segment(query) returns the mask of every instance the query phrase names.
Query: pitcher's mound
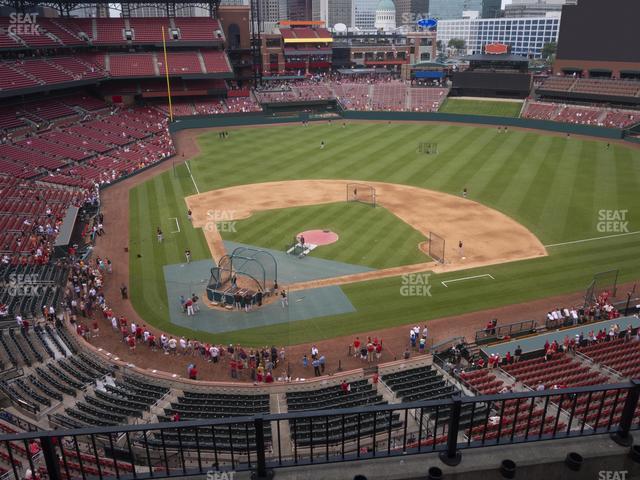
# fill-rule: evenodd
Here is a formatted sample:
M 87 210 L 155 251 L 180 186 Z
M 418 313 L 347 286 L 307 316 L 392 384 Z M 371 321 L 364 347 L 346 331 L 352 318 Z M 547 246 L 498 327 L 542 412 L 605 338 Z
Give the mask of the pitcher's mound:
M 340 238 L 335 232 L 328 230 L 309 230 L 297 234 L 297 237 L 303 236 L 306 244 L 314 244 L 319 246 L 331 244 L 336 242 Z

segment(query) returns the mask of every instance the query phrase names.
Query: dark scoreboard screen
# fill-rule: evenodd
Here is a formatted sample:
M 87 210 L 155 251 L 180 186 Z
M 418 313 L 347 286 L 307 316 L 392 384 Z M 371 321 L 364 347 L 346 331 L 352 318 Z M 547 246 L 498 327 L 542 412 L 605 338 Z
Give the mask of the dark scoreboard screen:
M 597 61 L 640 62 L 640 0 L 579 0 L 578 5 L 567 5 L 563 7 L 560 28 L 557 55 L 557 59 Z

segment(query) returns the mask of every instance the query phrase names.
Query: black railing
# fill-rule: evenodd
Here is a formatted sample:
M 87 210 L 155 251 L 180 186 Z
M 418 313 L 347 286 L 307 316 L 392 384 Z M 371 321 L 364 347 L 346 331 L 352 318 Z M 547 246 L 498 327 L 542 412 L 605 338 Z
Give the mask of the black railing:
M 510 324 L 497 326 L 476 331 L 475 338 L 476 343 L 480 345 L 481 344 L 493 342 L 510 336 L 511 338 L 530 334 L 536 331 L 537 325 L 536 320 L 527 320 Z
M 137 478 L 160 478 L 173 475 L 201 475 L 214 471 L 254 471 L 260 479 L 266 477 L 268 470 L 286 466 L 335 462 L 433 452 L 439 452 L 444 463 L 456 465 L 464 449 L 602 434 L 608 434 L 621 445 L 631 442 L 630 431 L 640 428 L 639 415 L 640 380 L 624 383 L 553 390 L 470 397 L 454 397 L 418 402 L 244 417 L 24 433 L 0 436 L 0 454 L 12 467 L 16 478 L 20 478 L 22 465 L 49 475 L 49 479 L 98 477 Z M 42 454 L 33 455 L 33 440 L 40 443 Z

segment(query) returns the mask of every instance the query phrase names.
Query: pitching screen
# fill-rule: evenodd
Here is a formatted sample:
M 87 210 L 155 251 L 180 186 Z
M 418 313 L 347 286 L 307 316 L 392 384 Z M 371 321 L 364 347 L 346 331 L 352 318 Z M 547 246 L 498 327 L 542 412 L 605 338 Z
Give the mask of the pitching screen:
M 577 5 L 567 5 L 563 7 L 559 36 L 557 55 L 557 59 L 603 61 L 640 62 L 640 30 L 637 25 L 640 18 L 640 1 L 634 0 L 610 0 L 606 2 L 602 0 L 580 0 Z

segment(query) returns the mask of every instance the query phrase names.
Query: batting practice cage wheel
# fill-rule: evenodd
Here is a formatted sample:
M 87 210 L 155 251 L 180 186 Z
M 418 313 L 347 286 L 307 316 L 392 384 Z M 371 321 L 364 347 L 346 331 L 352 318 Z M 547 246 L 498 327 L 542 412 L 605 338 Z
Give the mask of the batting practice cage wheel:
M 358 202 L 371 205 L 372 207 L 376 207 L 376 191 L 374 187 L 370 185 L 357 183 L 349 183 L 346 187 L 347 198 L 347 202 Z
M 429 256 L 440 263 L 445 264 L 445 238 L 433 232 L 429 232 Z

